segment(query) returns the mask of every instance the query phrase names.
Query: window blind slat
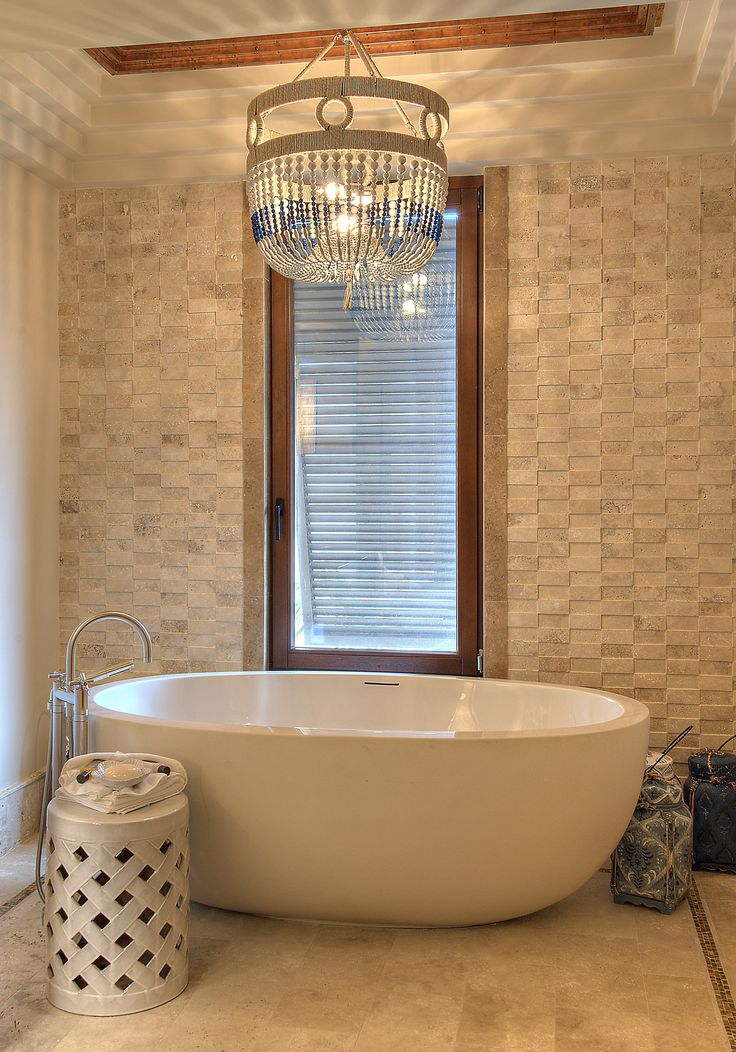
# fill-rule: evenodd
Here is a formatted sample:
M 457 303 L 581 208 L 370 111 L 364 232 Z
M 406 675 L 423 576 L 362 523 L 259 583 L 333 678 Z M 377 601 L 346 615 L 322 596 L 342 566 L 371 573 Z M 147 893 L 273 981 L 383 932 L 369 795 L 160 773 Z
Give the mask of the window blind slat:
M 457 644 L 457 368 L 455 338 L 431 342 L 368 338 L 359 331 L 352 313 L 342 310 L 343 290 L 332 286 L 294 282 L 294 347 L 296 428 L 295 512 L 295 607 L 300 613 L 296 646 L 455 651 Z M 455 226 L 450 220 L 434 260 L 425 269 L 428 278 L 455 265 Z M 442 318 L 442 333 L 448 330 L 448 318 Z

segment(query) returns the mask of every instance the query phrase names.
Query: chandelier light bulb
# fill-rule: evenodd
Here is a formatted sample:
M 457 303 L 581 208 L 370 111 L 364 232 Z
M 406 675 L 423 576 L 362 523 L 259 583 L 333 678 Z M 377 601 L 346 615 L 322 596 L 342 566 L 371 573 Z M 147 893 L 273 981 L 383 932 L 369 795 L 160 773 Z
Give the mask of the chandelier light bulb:
M 344 234 L 356 229 L 358 223 L 357 217 L 344 213 L 338 215 L 335 226 L 339 234 Z

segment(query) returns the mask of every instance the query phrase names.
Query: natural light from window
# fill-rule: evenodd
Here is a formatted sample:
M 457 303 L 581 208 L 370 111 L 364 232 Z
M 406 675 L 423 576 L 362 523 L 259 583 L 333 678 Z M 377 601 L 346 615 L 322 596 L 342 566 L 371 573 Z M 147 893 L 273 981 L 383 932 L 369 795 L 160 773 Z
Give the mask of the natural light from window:
M 292 644 L 298 648 L 455 652 L 458 646 L 457 589 L 457 390 L 456 297 L 457 215 L 450 211 L 436 255 L 420 274 L 356 294 L 351 311 L 343 311 L 343 287 L 294 282 L 294 501 L 292 557 Z

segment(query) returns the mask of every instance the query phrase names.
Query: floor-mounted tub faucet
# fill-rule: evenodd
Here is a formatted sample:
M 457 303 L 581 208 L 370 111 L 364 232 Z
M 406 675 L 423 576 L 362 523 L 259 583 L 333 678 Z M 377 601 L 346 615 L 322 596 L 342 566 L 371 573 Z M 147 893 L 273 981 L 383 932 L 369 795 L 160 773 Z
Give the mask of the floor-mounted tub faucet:
M 111 677 L 131 670 L 135 665 L 131 661 L 109 667 L 88 677 L 84 672 L 77 674 L 76 661 L 77 646 L 82 635 L 88 628 L 101 622 L 114 621 L 129 625 L 137 632 L 142 645 L 144 663 L 150 663 L 152 656 L 152 639 L 145 625 L 135 616 L 120 611 L 107 611 L 90 616 L 80 623 L 71 634 L 66 645 L 65 673 L 52 673 L 49 678 L 53 681 L 52 718 L 52 748 L 51 781 L 52 791 L 56 790 L 61 769 L 66 759 L 88 752 L 88 710 L 89 688 Z
M 129 661 L 109 667 L 91 675 L 76 671 L 76 654 L 79 641 L 86 629 L 101 622 L 114 621 L 129 625 L 138 633 L 142 646 L 144 663 L 150 663 L 152 658 L 152 639 L 146 626 L 135 616 L 119 611 L 106 611 L 91 616 L 80 623 L 70 635 L 66 648 L 65 670 L 49 674 L 52 685 L 49 703 L 51 717 L 46 774 L 42 803 L 40 832 L 36 868 L 36 885 L 43 900 L 44 896 L 41 884 L 40 871 L 45 825 L 45 812 L 49 800 L 58 787 L 61 770 L 67 759 L 86 753 L 88 749 L 88 714 L 89 688 L 111 677 L 132 670 L 135 662 Z

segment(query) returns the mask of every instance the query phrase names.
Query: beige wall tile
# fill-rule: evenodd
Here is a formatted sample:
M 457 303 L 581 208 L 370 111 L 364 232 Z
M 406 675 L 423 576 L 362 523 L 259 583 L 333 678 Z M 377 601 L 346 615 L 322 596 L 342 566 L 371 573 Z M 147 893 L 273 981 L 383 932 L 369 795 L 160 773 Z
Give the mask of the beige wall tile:
M 734 372 L 734 155 L 718 155 L 514 167 L 508 170 L 509 318 L 507 373 L 507 526 L 497 501 L 485 534 L 495 538 L 506 529 L 507 563 L 498 543 L 486 545 L 486 635 L 504 630 L 503 603 L 507 609 L 507 669 L 511 678 L 575 683 L 631 694 L 650 705 L 653 743 L 660 744 L 690 721 L 696 731 L 680 751 L 680 760 L 698 744 L 713 746 L 734 729 L 734 579 L 728 550 L 733 538 Z M 493 373 L 503 375 L 497 343 L 487 331 L 486 358 Z M 494 432 L 503 395 L 493 392 Z M 486 257 L 486 268 L 504 265 Z M 506 593 L 497 594 L 506 573 Z M 496 658 L 493 675 L 504 665 Z
M 734 156 L 722 154 L 487 169 L 485 180 L 484 554 L 486 671 L 488 675 L 579 684 L 636 695 L 650 706 L 655 744 L 691 721 L 697 730 L 680 755 L 698 743 L 714 745 L 734 728 L 733 513 L 734 395 Z M 63 638 L 83 615 L 108 605 L 134 609 L 155 630 L 159 670 L 262 668 L 265 651 L 265 341 L 268 301 L 263 262 L 243 221 L 241 183 L 65 191 L 60 218 L 61 488 L 61 601 Z M 85 655 L 98 661 L 128 655 L 128 635 L 110 630 L 88 638 Z
M 62 644 L 78 620 L 92 612 L 117 607 L 136 612 L 154 633 L 156 661 L 150 671 L 199 671 L 262 667 L 264 650 L 263 436 L 265 280 L 260 254 L 243 228 L 243 187 L 233 183 L 70 191 L 64 194 L 60 227 L 63 252 L 60 309 L 62 336 L 61 568 Z M 95 662 L 129 655 L 132 643 L 126 632 L 108 629 L 86 636 L 82 656 Z M 247 277 L 249 316 L 243 325 L 243 275 Z

